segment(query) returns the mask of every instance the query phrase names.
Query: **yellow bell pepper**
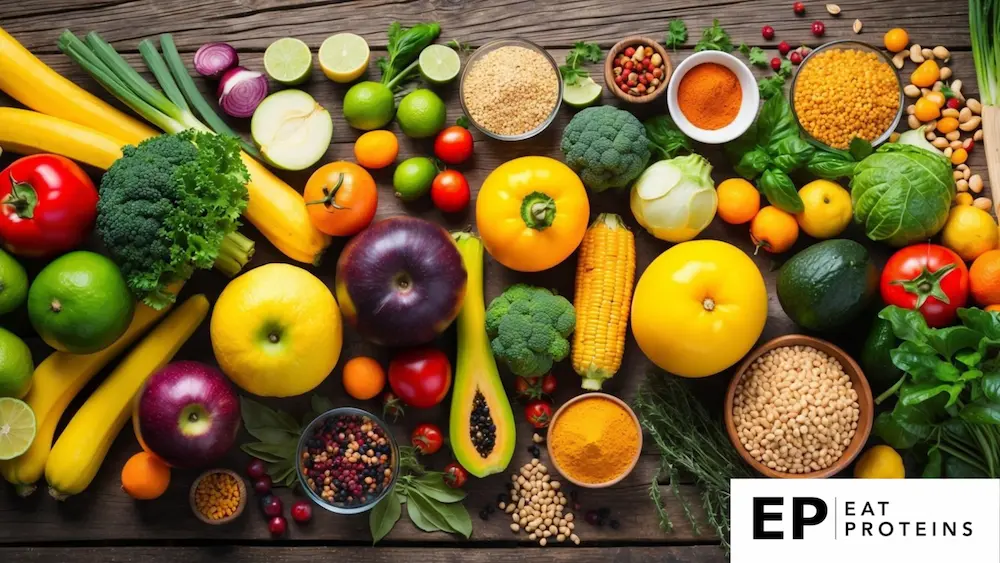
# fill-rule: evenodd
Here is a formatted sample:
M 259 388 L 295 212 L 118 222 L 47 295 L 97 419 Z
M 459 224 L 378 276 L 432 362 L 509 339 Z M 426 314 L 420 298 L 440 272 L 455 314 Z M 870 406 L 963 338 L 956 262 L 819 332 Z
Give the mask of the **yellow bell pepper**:
M 477 196 L 476 213 L 477 228 L 488 252 L 499 262 L 510 269 L 526 272 L 542 271 L 553 267 L 567 258 L 581 243 L 588 226 L 590 208 L 586 191 L 580 178 L 566 165 L 552 158 L 537 156 L 527 156 L 508 161 L 497 168 L 486 178 Z

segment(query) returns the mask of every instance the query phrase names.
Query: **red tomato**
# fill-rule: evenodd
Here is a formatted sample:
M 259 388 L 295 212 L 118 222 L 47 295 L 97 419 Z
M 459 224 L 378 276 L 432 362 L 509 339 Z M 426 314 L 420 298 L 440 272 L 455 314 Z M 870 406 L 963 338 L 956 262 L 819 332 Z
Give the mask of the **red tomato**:
M 969 273 L 964 261 L 953 251 L 943 246 L 927 243 L 921 243 L 901 249 L 890 257 L 883 270 L 880 283 L 881 297 L 886 304 L 920 311 L 930 327 L 945 327 L 954 323 L 957 309 L 965 306 L 968 299 L 969 289 Z
M 532 424 L 534 428 L 539 429 L 547 427 L 552 417 L 552 409 L 551 404 L 543 400 L 533 400 L 525 407 L 525 415 L 528 421 Z
M 427 408 L 442 402 L 450 387 L 452 376 L 451 365 L 446 355 L 439 350 L 430 348 L 421 348 L 400 352 L 389 364 L 388 376 L 390 385 L 393 391 L 405 404 L 419 408 Z
M 411 444 L 419 453 L 426 455 L 430 455 L 435 453 L 440 450 L 443 444 L 443 436 L 441 431 L 435 424 L 425 423 L 417 426 L 411 434 Z
M 306 201 L 310 219 L 318 230 L 332 236 L 351 236 L 366 228 L 375 216 L 378 200 L 376 184 L 370 173 L 359 165 L 344 161 L 330 162 L 316 170 L 307 181 L 303 196 Z
M 515 381 L 515 389 L 518 397 L 526 399 L 539 399 L 546 395 L 551 395 L 555 392 L 557 385 L 556 377 L 553 374 L 549 373 L 541 377 L 518 377 Z
M 557 387 L 557 381 L 555 375 L 551 373 L 549 373 L 542 377 L 541 386 L 542 392 L 548 395 L 552 395 L 555 391 Z
M 455 462 L 452 462 L 444 468 L 443 479 L 446 485 L 452 488 L 461 488 L 466 483 L 468 476 L 467 471 L 462 466 Z
M 446 170 L 439 173 L 433 181 L 431 189 L 431 197 L 436 207 L 445 212 L 457 212 L 466 208 L 469 204 L 471 192 L 467 181 L 463 174 L 454 170 Z
M 95 219 L 98 194 L 92 181 L 78 165 L 68 158 L 50 154 L 39 154 L 18 159 L 0 174 L 0 236 L 6 249 L 17 255 L 27 257 L 45 257 L 69 250 L 81 244 L 92 228 Z
M 472 156 L 474 140 L 471 134 L 466 128 L 456 125 L 444 129 L 437 135 L 434 145 L 434 153 L 436 157 L 447 164 L 456 165 L 465 161 Z

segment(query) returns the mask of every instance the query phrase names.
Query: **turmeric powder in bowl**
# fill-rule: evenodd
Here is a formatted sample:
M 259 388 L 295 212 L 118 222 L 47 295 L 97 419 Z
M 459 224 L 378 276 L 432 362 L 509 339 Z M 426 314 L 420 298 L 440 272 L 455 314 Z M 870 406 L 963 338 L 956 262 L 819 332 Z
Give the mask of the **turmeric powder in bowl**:
M 725 66 L 717 63 L 706 62 L 691 68 L 681 79 L 677 93 L 677 101 L 680 110 L 692 125 L 705 130 L 718 130 L 732 123 L 739 113 L 743 99 L 743 93 L 739 79 L 734 72 Z
M 574 398 L 559 409 L 553 419 L 548 435 L 548 452 L 555 468 L 568 480 L 579 486 L 597 488 L 615 484 L 629 474 L 637 462 L 642 443 L 642 435 L 637 418 L 630 408 L 619 399 L 603 393 L 588 393 Z

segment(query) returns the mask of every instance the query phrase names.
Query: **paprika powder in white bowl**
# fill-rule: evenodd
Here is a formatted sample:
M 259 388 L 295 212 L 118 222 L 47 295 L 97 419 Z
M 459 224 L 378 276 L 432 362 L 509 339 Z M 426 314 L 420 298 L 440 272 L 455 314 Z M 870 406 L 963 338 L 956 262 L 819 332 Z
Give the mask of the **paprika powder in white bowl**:
M 629 475 L 637 463 L 642 446 L 642 432 L 639 421 L 630 407 L 619 398 L 599 392 L 581 394 L 567 402 L 556 412 L 551 421 L 547 439 L 549 456 L 554 467 L 567 481 L 584 488 L 604 488 L 614 485 Z
M 731 141 L 746 132 L 755 120 L 759 108 L 760 98 L 757 83 L 752 71 L 741 61 L 730 54 L 718 51 L 703 51 L 689 56 L 677 66 L 668 84 L 667 101 L 669 113 L 680 130 L 694 140 L 708 144 L 721 144 Z

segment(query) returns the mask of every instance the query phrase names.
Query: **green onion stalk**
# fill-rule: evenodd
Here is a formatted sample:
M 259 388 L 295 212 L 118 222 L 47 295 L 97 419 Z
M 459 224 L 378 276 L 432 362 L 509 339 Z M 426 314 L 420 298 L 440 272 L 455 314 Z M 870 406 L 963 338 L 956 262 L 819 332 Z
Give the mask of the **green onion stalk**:
M 985 144 L 985 149 L 995 212 L 1000 214 L 1000 198 L 997 194 L 1000 190 L 1000 0 L 969 0 L 970 33 L 978 83 L 983 108 L 981 113 Z

